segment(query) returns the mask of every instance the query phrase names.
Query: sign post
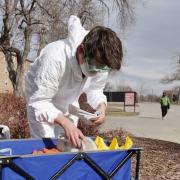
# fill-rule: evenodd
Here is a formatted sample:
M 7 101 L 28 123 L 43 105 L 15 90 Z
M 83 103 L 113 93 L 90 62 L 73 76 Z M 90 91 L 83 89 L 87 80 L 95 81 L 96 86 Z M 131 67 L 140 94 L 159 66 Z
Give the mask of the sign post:
M 135 111 L 135 93 L 133 92 L 125 92 L 125 96 L 124 107 L 124 112 L 125 110 L 125 106 L 134 106 L 134 113 Z
M 134 113 L 135 111 L 136 96 L 136 92 L 132 91 L 124 92 L 119 92 L 115 91 L 117 92 L 104 92 L 105 96 L 106 95 L 108 103 L 109 102 L 123 102 L 124 104 L 124 113 L 125 111 L 125 106 L 134 106 Z

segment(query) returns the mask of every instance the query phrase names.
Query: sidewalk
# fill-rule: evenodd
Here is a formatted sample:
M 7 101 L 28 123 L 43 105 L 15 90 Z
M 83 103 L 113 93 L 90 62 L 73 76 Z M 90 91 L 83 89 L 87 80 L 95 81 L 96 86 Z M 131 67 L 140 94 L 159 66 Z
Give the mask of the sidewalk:
M 161 115 L 160 106 L 158 103 L 141 103 L 140 106 L 140 114 L 137 116 L 119 116 L 114 117 L 112 116 L 108 116 L 106 122 L 102 125 L 101 130 L 102 131 L 113 130 L 121 128 L 139 137 L 143 137 L 157 139 L 180 143 L 180 106 L 176 105 L 171 105 L 171 108 L 168 113 L 164 120 L 161 119 Z

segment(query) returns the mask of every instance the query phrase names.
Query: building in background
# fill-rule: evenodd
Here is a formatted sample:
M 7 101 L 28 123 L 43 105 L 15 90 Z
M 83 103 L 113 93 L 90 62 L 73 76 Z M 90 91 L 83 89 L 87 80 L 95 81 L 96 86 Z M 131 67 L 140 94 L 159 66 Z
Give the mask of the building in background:
M 3 54 L 3 53 L 0 52 L 0 93 L 13 93 L 13 87 L 11 82 L 9 78 L 9 74 L 7 68 L 7 64 L 5 60 L 5 58 Z M 30 61 L 26 61 L 25 64 L 25 74 L 28 70 L 30 65 Z

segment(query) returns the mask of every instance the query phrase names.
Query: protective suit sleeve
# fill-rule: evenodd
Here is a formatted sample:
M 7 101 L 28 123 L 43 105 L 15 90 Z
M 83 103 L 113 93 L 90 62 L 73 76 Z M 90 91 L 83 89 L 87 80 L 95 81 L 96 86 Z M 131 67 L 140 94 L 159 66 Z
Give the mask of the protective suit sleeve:
M 105 103 L 107 106 L 107 99 L 105 95 L 103 93 L 104 88 L 107 80 L 108 74 L 109 73 L 106 72 L 102 73 L 98 73 L 96 76 L 92 77 L 91 78 L 91 83 L 89 87 L 85 92 L 87 95 L 87 100 L 90 105 L 95 109 L 97 109 L 97 106 L 101 103 Z
M 54 123 L 54 119 L 58 116 L 57 115 L 62 113 L 61 110 L 57 109 L 52 102 L 53 98 L 57 92 L 58 90 L 59 83 L 62 76 L 63 71 L 62 64 L 61 62 L 56 60 L 52 55 L 45 53 L 44 53 L 37 59 L 36 66 L 33 68 L 37 68 L 35 72 L 36 72 L 34 80 L 35 88 L 36 89 L 30 97 L 29 100 L 28 106 L 33 109 L 35 116 L 36 120 L 42 122 Z

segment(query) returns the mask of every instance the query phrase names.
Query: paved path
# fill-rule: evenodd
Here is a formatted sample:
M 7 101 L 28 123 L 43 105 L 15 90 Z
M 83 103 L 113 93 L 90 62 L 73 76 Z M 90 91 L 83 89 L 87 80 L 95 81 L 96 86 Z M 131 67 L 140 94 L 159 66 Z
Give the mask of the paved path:
M 108 115 L 107 120 L 101 128 L 102 131 L 110 130 L 114 130 L 120 128 L 122 128 L 135 135 L 139 137 L 144 137 L 157 139 L 170 141 L 173 142 L 180 143 L 180 105 L 171 105 L 171 108 L 168 113 L 164 120 L 161 119 L 161 115 L 160 106 L 158 103 L 141 103 L 140 106 L 140 115 L 138 116 L 121 116 L 117 117 L 109 116 Z

